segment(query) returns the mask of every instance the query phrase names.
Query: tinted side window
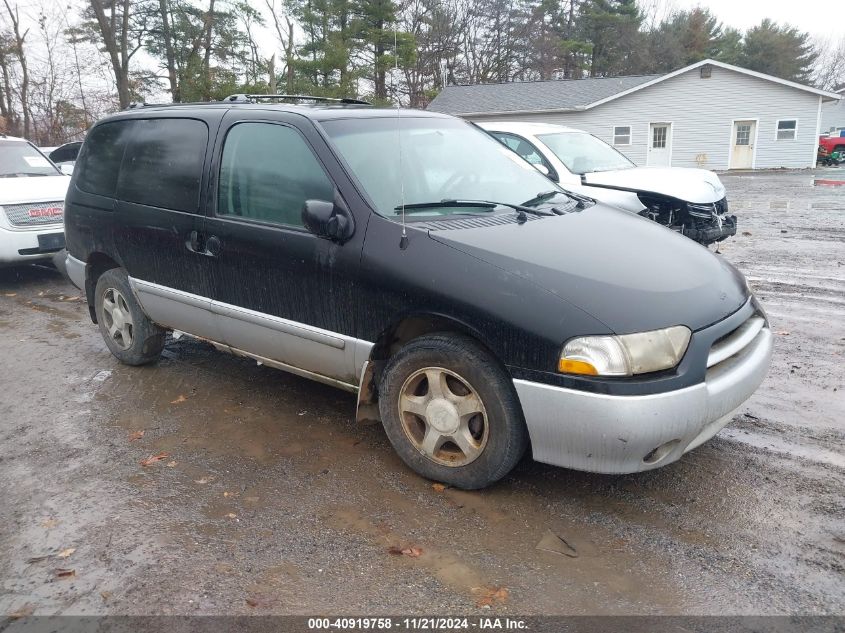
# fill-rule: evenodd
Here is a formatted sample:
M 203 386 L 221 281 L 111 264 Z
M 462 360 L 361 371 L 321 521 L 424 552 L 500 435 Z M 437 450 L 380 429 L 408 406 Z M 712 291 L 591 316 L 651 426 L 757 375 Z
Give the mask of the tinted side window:
M 134 121 L 119 121 L 98 125 L 87 135 L 80 158 L 80 164 L 75 168 L 78 172 L 76 184 L 80 189 L 89 193 L 110 197 L 114 197 L 116 188 L 120 166 L 126 146 L 134 125 Z
M 236 216 L 268 222 L 302 227 L 301 212 L 305 201 L 309 199 L 334 200 L 334 187 L 310 148 L 295 129 L 284 126 L 265 123 L 241 123 L 230 129 L 225 141 L 221 163 L 217 213 L 221 215 Z
M 193 213 L 197 212 L 204 157 L 208 140 L 208 130 L 205 123 L 191 119 L 152 119 L 135 121 L 135 132 L 129 144 L 121 169 L 119 192 L 120 199 L 140 204 Z

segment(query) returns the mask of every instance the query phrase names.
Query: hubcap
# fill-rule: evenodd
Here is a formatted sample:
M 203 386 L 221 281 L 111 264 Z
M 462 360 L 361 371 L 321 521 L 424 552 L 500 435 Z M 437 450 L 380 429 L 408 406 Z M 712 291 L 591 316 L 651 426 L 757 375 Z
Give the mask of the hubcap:
M 116 288 L 108 288 L 103 295 L 103 316 L 104 324 L 110 336 L 120 349 L 125 350 L 132 346 L 134 323 L 127 302 L 121 293 Z
M 490 432 L 485 409 L 480 398 L 469 382 L 453 371 L 437 367 L 428 367 L 416 371 L 403 383 L 399 400 L 399 412 L 405 434 L 418 451 L 436 463 L 454 467 L 463 466 L 470 463 L 479 457 L 485 448 Z

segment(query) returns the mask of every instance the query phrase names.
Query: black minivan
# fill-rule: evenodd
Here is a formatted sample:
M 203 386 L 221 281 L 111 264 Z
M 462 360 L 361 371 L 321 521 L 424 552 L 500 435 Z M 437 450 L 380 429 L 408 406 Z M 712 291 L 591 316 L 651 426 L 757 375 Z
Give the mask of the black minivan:
M 87 134 L 66 198 L 67 273 L 86 294 L 91 313 L 113 355 L 131 365 L 157 360 L 168 330 L 178 330 L 266 364 L 358 393 L 358 417 L 380 419 L 394 448 L 409 467 L 428 478 L 465 488 L 481 488 L 508 474 L 529 446 L 536 461 L 607 474 L 641 471 L 668 464 L 715 435 L 761 383 L 771 361 L 772 337 L 766 316 L 739 272 L 720 257 L 659 224 L 563 191 L 498 142 L 462 120 L 433 113 L 317 101 L 311 105 L 264 102 L 242 96 L 221 103 L 136 107 L 100 121 Z

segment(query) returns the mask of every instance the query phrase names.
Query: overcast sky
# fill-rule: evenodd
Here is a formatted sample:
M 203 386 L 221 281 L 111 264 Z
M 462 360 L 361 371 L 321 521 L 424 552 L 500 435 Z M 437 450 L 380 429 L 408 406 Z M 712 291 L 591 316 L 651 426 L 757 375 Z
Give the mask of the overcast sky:
M 680 9 L 688 9 L 698 6 L 709 8 L 724 24 L 744 30 L 757 24 L 766 17 L 781 23 L 788 23 L 810 34 L 838 39 L 845 36 L 845 0 L 667 0 L 667 4 L 672 5 Z

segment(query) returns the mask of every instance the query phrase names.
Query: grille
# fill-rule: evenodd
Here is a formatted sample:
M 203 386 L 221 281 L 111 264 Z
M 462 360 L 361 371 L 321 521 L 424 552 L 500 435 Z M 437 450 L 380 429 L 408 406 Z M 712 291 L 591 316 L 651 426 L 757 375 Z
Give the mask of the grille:
M 709 353 L 707 364 L 708 369 L 739 353 L 752 343 L 762 329 L 766 326 L 765 319 L 759 314 L 755 313 L 737 328 L 714 342 Z
M 11 224 L 15 226 L 37 226 L 62 223 L 63 219 L 64 201 L 51 201 L 45 202 L 2 205 L 2 207 Z
M 727 213 L 728 209 L 728 205 L 726 197 L 714 203 L 697 204 L 689 203 L 687 205 L 688 212 L 693 216 L 705 218 L 710 218 L 714 213 L 720 215 Z

